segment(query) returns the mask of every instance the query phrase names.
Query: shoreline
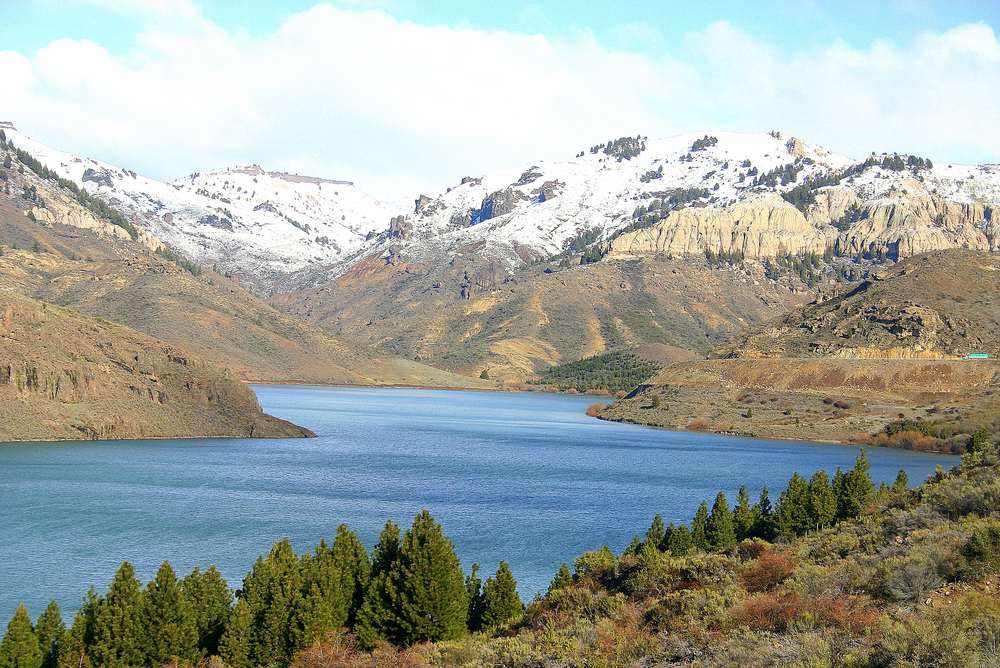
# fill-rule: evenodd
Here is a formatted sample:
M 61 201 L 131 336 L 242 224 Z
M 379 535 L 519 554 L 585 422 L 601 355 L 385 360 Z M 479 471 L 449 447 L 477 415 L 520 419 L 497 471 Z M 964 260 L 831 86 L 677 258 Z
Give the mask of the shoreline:
M 762 441 L 780 441 L 821 445 L 835 445 L 896 451 L 961 458 L 961 455 L 937 450 L 917 450 L 849 441 L 812 438 L 800 438 L 785 436 L 769 436 L 735 432 L 704 430 L 704 431 L 679 428 L 670 428 L 657 425 L 647 424 L 625 420 L 594 416 L 595 419 L 617 424 L 625 424 L 671 432 L 720 436 Z

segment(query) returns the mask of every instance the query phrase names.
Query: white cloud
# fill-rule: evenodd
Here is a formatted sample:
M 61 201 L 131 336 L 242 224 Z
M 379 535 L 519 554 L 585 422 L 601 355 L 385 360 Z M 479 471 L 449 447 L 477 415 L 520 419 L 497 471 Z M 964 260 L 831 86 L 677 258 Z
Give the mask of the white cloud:
M 637 133 L 653 135 L 718 128 L 759 132 L 776 127 L 849 154 L 860 155 L 872 150 L 906 150 L 945 160 L 999 157 L 1000 128 L 994 121 L 1000 95 L 1000 46 L 992 29 L 979 23 L 921 36 L 906 45 L 878 42 L 861 51 L 836 42 L 788 57 L 728 23 L 714 23 L 658 56 L 611 50 L 585 33 L 562 39 L 465 27 L 427 26 L 401 21 L 382 11 L 343 10 L 324 4 L 288 18 L 273 34 L 257 39 L 207 23 L 194 4 L 135 0 L 80 0 L 121 6 L 153 17 L 128 56 L 117 56 L 88 41 L 57 40 L 29 59 L 13 52 L 0 52 L 0 71 L 6 73 L 1 112 L 40 140 L 164 178 L 238 162 L 257 162 L 276 168 L 354 179 L 373 191 L 411 196 L 414 190 L 435 191 L 463 176 L 501 167 L 521 167 L 539 158 L 566 156 L 609 137 Z

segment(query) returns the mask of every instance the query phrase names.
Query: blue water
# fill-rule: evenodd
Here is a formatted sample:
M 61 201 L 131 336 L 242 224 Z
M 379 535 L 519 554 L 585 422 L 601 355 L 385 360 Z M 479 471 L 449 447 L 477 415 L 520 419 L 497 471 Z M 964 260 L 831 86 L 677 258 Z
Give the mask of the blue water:
M 701 499 L 711 500 L 720 488 L 733 499 L 740 484 L 747 484 L 754 496 L 766 484 L 775 498 L 792 473 L 852 466 L 858 448 L 672 432 L 600 421 L 583 415 L 592 398 L 554 395 L 284 386 L 255 387 L 265 410 L 315 430 L 319 438 L 280 440 L 179 440 L 0 445 L 0 623 L 24 600 L 35 615 L 54 597 L 67 613 L 75 609 L 90 584 L 104 590 L 120 560 L 131 560 L 145 581 L 165 558 L 180 572 L 216 563 L 233 585 L 275 540 L 288 535 L 298 550 L 309 549 L 322 538 L 331 539 L 339 522 L 347 522 L 370 547 L 387 517 L 406 527 L 421 508 L 428 507 L 454 542 L 465 567 L 476 561 L 490 574 L 501 558 L 509 561 L 525 598 L 543 590 L 561 562 L 606 543 L 618 551 L 660 511 L 667 521 L 688 521 Z M 874 448 L 869 454 L 874 479 L 891 481 L 902 467 L 915 484 L 939 465 L 951 466 L 955 457 Z

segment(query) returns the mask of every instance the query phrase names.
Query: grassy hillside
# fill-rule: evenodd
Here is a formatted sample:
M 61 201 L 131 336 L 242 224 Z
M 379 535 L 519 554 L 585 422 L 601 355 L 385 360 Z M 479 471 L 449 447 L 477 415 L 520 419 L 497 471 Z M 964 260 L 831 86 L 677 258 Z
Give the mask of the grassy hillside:
M 823 298 L 747 330 L 711 353 L 717 359 L 669 365 L 647 384 L 601 413 L 601 417 L 678 429 L 695 429 L 769 437 L 852 441 L 911 448 L 953 450 L 948 437 L 931 434 L 886 434 L 898 420 L 954 421 L 989 425 L 1000 412 L 1000 366 L 996 363 L 1000 341 L 1000 256 L 958 249 L 924 254 L 881 269 L 859 284 L 829 298 Z M 987 352 L 993 360 L 976 361 L 963 358 L 970 352 Z
M 844 359 L 801 358 L 797 359 L 730 359 L 680 363 L 665 367 L 656 377 L 600 413 L 602 418 L 676 429 L 700 430 L 753 436 L 812 440 L 866 442 L 870 435 L 901 418 L 915 419 L 962 418 L 989 421 L 991 415 L 1000 415 L 1000 364 L 994 361 L 887 359 L 856 360 Z M 938 449 L 952 449 L 946 443 L 937 443 Z

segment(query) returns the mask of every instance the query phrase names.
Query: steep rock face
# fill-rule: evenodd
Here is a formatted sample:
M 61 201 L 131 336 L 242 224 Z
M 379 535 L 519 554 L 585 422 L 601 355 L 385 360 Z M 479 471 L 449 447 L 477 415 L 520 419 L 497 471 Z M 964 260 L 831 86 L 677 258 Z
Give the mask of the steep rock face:
M 25 214 L 38 222 L 48 225 L 64 225 L 81 229 L 91 230 L 103 236 L 126 240 L 132 239 L 126 230 L 98 218 L 89 211 L 55 190 L 45 189 L 43 196 L 38 197 L 38 204 L 29 208 Z M 163 243 L 154 235 L 142 228 L 137 228 L 137 241 L 149 250 L 156 250 L 163 247 Z
M 206 364 L 182 350 L 120 326 L 9 293 L 0 293 L 0 336 L 5 343 L 0 353 L 0 441 L 33 440 L 226 436 L 243 437 L 298 437 L 312 435 L 309 431 L 263 413 L 253 393 L 226 372 Z
M 724 208 L 703 207 L 683 209 L 672 213 L 652 227 L 625 233 L 612 240 L 609 251 L 616 255 L 661 254 L 676 257 L 701 254 L 706 252 L 736 254 L 755 259 L 787 254 L 810 253 L 822 254 L 829 246 L 843 256 L 869 255 L 900 259 L 931 251 L 958 248 L 994 251 L 1000 249 L 1000 227 L 995 206 L 976 202 L 954 202 L 931 196 L 901 195 L 862 202 L 851 189 L 837 187 L 821 190 L 807 216 L 780 197 L 769 195 Z M 848 229 L 838 233 L 837 226 L 843 227 L 849 223 Z
M 662 221 L 651 227 L 623 234 L 611 242 L 610 250 L 613 255 L 632 255 L 659 254 L 674 257 L 702 254 L 708 251 L 715 253 L 740 254 L 748 258 L 762 258 L 780 255 L 812 252 L 822 254 L 832 239 L 832 232 L 813 227 L 799 210 L 777 196 L 766 196 L 724 208 L 688 208 L 671 213 Z
M 957 247 L 980 250 L 997 250 L 999 241 L 993 220 L 997 207 L 977 202 L 951 202 L 937 197 L 908 195 L 877 199 L 861 208 L 861 218 L 837 238 L 836 251 L 843 255 L 856 255 L 864 253 L 879 254 L 895 259 L 899 259 L 926 252 Z

